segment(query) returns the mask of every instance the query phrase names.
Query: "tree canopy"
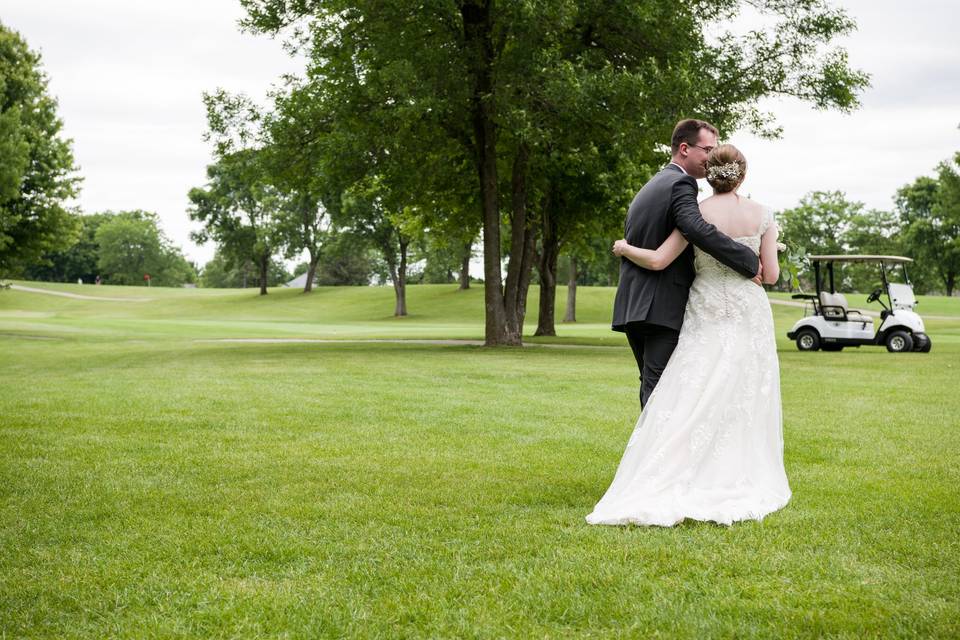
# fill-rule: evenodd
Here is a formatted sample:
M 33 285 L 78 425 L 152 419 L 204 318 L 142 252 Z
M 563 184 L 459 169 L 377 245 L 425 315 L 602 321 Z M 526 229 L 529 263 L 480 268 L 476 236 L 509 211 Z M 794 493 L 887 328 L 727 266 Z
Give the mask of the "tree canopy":
M 208 185 L 191 189 L 188 195 L 191 202 L 189 214 L 191 219 L 202 223 L 203 228 L 191 235 L 198 243 L 214 239 L 231 266 L 239 266 L 248 260 L 256 264 L 261 295 L 267 294 L 271 258 L 278 248 L 276 217 L 279 211 L 289 204 L 289 200 L 270 183 L 265 167 L 263 153 L 253 149 L 244 149 L 222 157 L 207 169 Z
M 159 221 L 156 214 L 138 210 L 105 215 L 98 225 L 94 236 L 98 257 L 97 266 L 104 282 L 110 284 L 131 285 L 144 284 L 146 274 L 150 276 L 150 283 L 161 286 L 178 286 L 196 281 L 196 271 L 159 228 Z
M 241 0 L 247 11 L 246 28 L 265 33 L 290 35 L 289 45 L 305 50 L 310 59 L 304 84 L 296 89 L 324 100 L 326 116 L 310 129 L 344 140 L 349 156 L 385 179 L 407 208 L 428 209 L 433 202 L 462 196 L 454 212 L 474 211 L 483 235 L 487 344 L 519 344 L 525 311 L 526 292 L 538 249 L 538 236 L 551 187 L 551 159 L 611 153 L 638 167 L 655 167 L 665 159 L 663 144 L 679 117 L 701 115 L 725 130 L 748 124 L 765 134 L 776 134 L 775 122 L 755 109 L 758 99 L 771 95 L 792 95 L 822 108 L 853 109 L 867 76 L 849 68 L 844 51 L 829 44 L 855 27 L 844 12 L 818 0 L 617 1 L 603 0 L 434 0 L 415 4 L 393 0 L 331 0 L 320 4 L 279 0 Z M 748 4 L 775 22 L 769 34 L 758 31 L 741 36 L 723 32 L 723 22 Z M 463 179 L 471 175 L 472 189 L 463 189 Z M 509 256 L 505 279 L 500 257 Z
M 69 141 L 61 136 L 62 123 L 57 114 L 57 101 L 49 94 L 47 77 L 42 70 L 40 55 L 30 50 L 19 34 L 0 23 L 0 275 L 18 272 L 39 261 L 43 253 L 68 247 L 75 240 L 79 225 L 64 203 L 76 195 L 79 181 Z
M 898 190 L 895 201 L 903 231 L 903 243 L 921 264 L 920 276 L 935 281 L 948 295 L 952 295 L 960 277 L 960 170 L 960 152 L 950 160 L 938 164 L 936 178 L 922 177 Z

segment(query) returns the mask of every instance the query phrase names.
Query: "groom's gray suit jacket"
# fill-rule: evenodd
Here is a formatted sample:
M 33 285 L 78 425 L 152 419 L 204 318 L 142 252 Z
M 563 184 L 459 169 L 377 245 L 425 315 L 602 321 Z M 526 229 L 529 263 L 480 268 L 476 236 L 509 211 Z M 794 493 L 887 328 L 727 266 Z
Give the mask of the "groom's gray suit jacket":
M 669 164 L 646 183 L 634 198 L 628 210 L 624 237 L 630 245 L 650 249 L 657 249 L 677 227 L 688 241 L 746 277 L 753 277 L 759 270 L 759 257 L 749 248 L 731 239 L 702 218 L 697 200 L 698 187 L 696 181 L 675 164 Z M 625 258 L 621 258 L 619 282 L 615 300 L 612 327 L 615 331 L 626 331 L 627 323 L 645 323 L 680 329 L 690 288 L 695 276 L 693 247 L 689 245 L 676 260 L 661 272 L 641 268 Z

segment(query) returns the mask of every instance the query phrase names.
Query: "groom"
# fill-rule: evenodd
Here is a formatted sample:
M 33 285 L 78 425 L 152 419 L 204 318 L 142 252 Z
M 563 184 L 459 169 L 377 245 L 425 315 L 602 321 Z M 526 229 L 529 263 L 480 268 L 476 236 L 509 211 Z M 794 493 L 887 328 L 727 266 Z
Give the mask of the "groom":
M 657 249 L 677 227 L 688 241 L 747 278 L 759 278 L 760 265 L 758 257 L 751 249 L 731 239 L 701 217 L 697 200 L 698 188 L 696 179 L 705 177 L 707 155 L 717 144 L 718 129 L 704 121 L 686 118 L 677 124 L 671 137 L 672 161 L 646 183 L 632 201 L 627 213 L 624 237 L 630 245 L 650 249 Z M 695 275 L 693 246 L 689 246 L 678 258 L 662 271 L 645 270 L 622 256 L 613 316 L 612 329 L 626 334 L 641 373 L 640 403 L 645 405 L 677 344 L 689 291 Z

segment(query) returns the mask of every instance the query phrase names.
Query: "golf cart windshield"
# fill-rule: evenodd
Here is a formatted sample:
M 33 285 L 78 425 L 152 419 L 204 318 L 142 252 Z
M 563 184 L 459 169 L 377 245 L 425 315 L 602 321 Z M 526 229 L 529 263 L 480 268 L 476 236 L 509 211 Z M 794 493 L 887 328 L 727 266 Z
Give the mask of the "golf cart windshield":
M 912 288 L 909 284 L 903 284 L 890 282 L 888 285 L 889 296 L 893 309 L 913 309 L 916 305 L 916 300 Z
M 821 265 L 826 266 L 824 276 L 828 276 L 829 280 L 822 283 L 824 290 L 828 284 L 831 292 L 835 292 L 834 279 L 835 264 L 854 263 L 859 263 L 865 266 L 879 266 L 884 286 L 892 284 L 894 280 L 900 281 L 909 287 L 910 283 L 906 268 L 906 263 L 912 263 L 913 259 L 900 256 L 874 255 L 814 255 L 809 257 L 818 275 L 821 273 Z M 821 282 L 817 282 L 819 290 Z

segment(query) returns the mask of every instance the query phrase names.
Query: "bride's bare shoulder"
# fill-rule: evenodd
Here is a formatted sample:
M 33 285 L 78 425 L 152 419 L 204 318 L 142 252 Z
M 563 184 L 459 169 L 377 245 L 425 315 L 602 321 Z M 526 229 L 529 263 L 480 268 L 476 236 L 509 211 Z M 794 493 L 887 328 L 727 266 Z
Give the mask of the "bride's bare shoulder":
M 750 198 L 746 197 L 740 197 L 740 206 L 750 211 L 754 211 L 761 212 L 767 209 L 767 206 Z
M 703 209 L 709 209 L 717 205 L 718 201 L 719 202 L 716 195 L 712 195 L 705 198 L 699 202 L 699 206 Z

